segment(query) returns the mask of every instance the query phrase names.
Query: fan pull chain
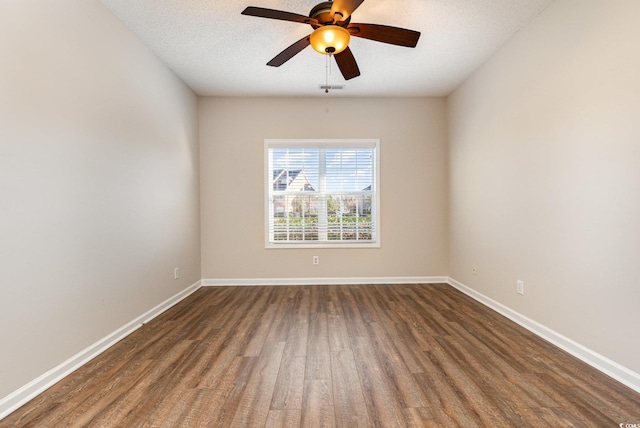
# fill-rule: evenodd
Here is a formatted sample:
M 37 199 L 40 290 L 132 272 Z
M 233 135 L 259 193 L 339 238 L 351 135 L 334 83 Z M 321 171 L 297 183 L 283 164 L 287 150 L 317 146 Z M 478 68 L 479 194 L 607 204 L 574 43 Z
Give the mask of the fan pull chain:
M 325 82 L 325 93 L 328 93 L 329 91 L 328 77 L 330 73 L 330 70 L 331 58 L 329 58 L 333 55 L 329 54 L 327 55 L 326 56 L 326 60 L 325 73 L 326 77 Z

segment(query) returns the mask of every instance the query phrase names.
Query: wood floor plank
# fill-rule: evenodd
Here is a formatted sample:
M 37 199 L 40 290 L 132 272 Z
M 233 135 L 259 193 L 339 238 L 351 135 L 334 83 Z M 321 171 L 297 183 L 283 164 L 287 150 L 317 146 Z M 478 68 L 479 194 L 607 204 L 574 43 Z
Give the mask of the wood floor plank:
M 291 321 L 289 325 L 289 330 L 286 338 L 285 355 L 292 357 L 305 356 L 307 355 L 308 336 L 309 330 L 310 304 L 310 294 L 309 289 L 299 288 L 300 292 L 293 297 L 294 301 L 291 307 Z
M 286 295 L 282 294 L 283 301 L 272 305 L 275 311 L 273 319 L 265 339 L 268 341 L 278 341 L 285 342 L 289 333 L 291 328 L 291 324 L 296 322 L 295 317 L 294 305 L 296 304 L 295 293 L 287 293 Z
M 123 423 L 132 412 L 140 411 L 144 408 L 147 412 L 152 413 L 156 407 L 155 405 L 162 393 L 171 388 L 170 382 L 158 382 L 158 379 L 172 379 L 172 373 L 184 357 L 185 351 L 193 349 L 192 341 L 182 341 L 170 349 L 162 358 L 149 365 L 147 370 L 135 377 L 135 383 L 126 390 L 121 390 L 116 399 L 110 402 L 108 406 L 100 407 L 101 411 L 89 418 L 90 414 L 80 409 L 80 413 L 75 409 L 68 414 L 64 421 L 64 425 L 71 425 L 72 420 L 81 425 L 88 425 L 109 426 L 108 424 L 127 426 Z
M 357 337 L 366 337 L 367 333 L 367 324 L 362 315 L 357 301 L 354 296 L 353 292 L 354 288 L 342 286 L 339 290 L 341 299 L 340 297 L 339 301 L 342 307 L 342 312 L 346 322 L 348 333 L 350 338 Z
M 415 378 L 404 362 L 402 357 L 382 326 L 378 322 L 370 323 L 370 335 L 373 347 L 376 353 L 376 357 L 384 371 L 389 382 L 401 404 L 404 408 L 415 407 L 424 407 L 426 404 L 426 399 L 416 382 Z
M 372 425 L 366 405 L 362 388 L 362 384 L 358 374 L 354 356 L 351 350 L 342 349 L 331 353 L 332 384 L 333 388 L 334 403 L 336 427 L 367 427 Z
M 208 391 L 191 389 L 182 391 L 170 391 L 163 401 L 163 410 L 151 415 L 147 415 L 148 421 L 148 426 L 159 426 L 163 425 L 176 427 L 188 425 L 193 425 L 198 418 L 198 414 L 199 402 Z M 157 418 L 161 414 L 161 419 Z
M 304 398 L 302 413 L 302 427 L 324 427 L 328 428 L 335 427 L 335 422 L 333 394 L 330 380 L 322 379 L 305 379 Z
M 230 425 L 239 404 L 240 398 L 247 386 L 249 378 L 255 365 L 256 358 L 242 357 L 235 357 L 218 383 L 209 388 L 198 388 L 203 394 L 202 399 L 195 403 L 198 407 L 197 419 L 192 426 L 198 427 L 203 426 L 228 426 Z
M 355 357 L 358 374 L 361 380 L 363 392 L 367 406 L 371 419 L 376 426 L 385 427 L 404 426 L 404 418 L 401 405 L 397 398 L 381 364 L 377 359 L 375 351 L 373 346 L 369 339 L 364 337 L 357 337 L 353 339 L 353 352 Z
M 459 325 L 453 326 L 457 334 L 448 340 L 453 340 L 458 339 L 458 343 L 462 343 L 466 351 L 466 362 L 476 375 L 481 377 L 491 384 L 491 379 L 500 378 L 506 380 L 505 384 L 514 389 L 509 391 L 505 396 L 510 396 L 517 397 L 518 402 L 526 407 L 536 408 L 543 407 L 551 407 L 556 404 L 550 397 L 532 383 L 527 381 L 526 376 L 515 370 L 508 362 L 508 360 L 496 354 L 490 349 Z M 504 383 L 495 384 L 496 388 Z M 491 364 L 486 364 L 486 361 L 491 361 Z
M 433 336 L 431 332 L 427 330 L 421 321 L 413 312 L 415 308 L 404 303 L 392 303 L 391 305 L 393 312 L 399 319 L 396 323 L 398 328 L 409 334 L 405 340 L 409 340 L 418 346 L 420 351 L 428 352 L 433 347 L 432 338 Z
M 383 285 L 204 287 L 146 324 L 1 421 L 0 427 L 200 427 L 204 426 L 295 427 L 302 426 L 463 427 L 601 427 L 640 422 L 640 395 L 444 283 Z
M 428 414 L 434 418 L 442 426 L 458 426 L 462 427 L 473 426 L 482 426 L 478 421 L 479 418 L 475 411 L 468 406 L 462 392 L 459 388 L 448 376 L 444 371 L 437 359 L 429 353 L 425 353 L 424 363 L 426 370 L 422 373 L 415 374 L 419 384 L 425 393 L 427 399 L 427 403 Z
M 424 408 L 408 408 L 404 410 L 405 419 L 407 428 L 439 428 L 443 426 L 454 426 L 448 424 L 444 425 L 434 419 L 432 415 Z
M 306 364 L 305 379 L 327 380 L 331 380 L 330 355 L 328 336 L 327 313 L 312 313 L 310 316 Z
M 284 355 L 277 378 L 271 405 L 271 409 L 275 410 L 302 409 L 306 360 L 306 356 L 294 356 Z
M 278 312 L 279 307 L 275 304 L 269 304 L 266 308 L 252 324 L 249 335 L 250 339 L 248 342 L 244 351 L 244 356 L 251 357 L 258 357 L 267 338 L 267 334 L 271 329 L 272 323 Z
M 484 426 L 497 426 L 504 422 L 504 426 L 521 426 L 526 425 L 519 415 L 509 405 L 509 399 L 496 399 L 496 397 L 510 397 L 512 390 L 509 384 L 500 384 L 504 389 L 498 390 L 477 372 L 472 364 L 469 364 L 468 351 L 462 347 L 450 336 L 436 338 L 440 346 L 433 351 L 433 355 L 438 359 L 444 371 L 447 375 L 450 383 L 454 384 L 457 390 L 461 392 L 467 407 L 473 409 Z M 457 359 L 465 359 L 465 370 L 459 370 L 457 364 L 451 362 Z
M 266 423 L 265 428 L 297 428 L 301 426 L 301 409 L 289 409 L 287 410 L 271 410 Z
M 414 340 L 407 328 L 406 323 L 394 310 L 397 306 L 397 300 L 393 299 L 388 302 L 388 306 L 379 315 L 380 323 L 383 327 L 388 337 L 391 341 L 397 352 L 402 359 L 404 363 L 412 373 L 420 372 L 422 368 L 418 362 L 415 354 L 420 351 L 420 345 Z M 379 297 L 384 300 L 384 294 Z
M 264 346 L 264 348 L 257 360 L 246 387 L 242 396 L 239 402 L 231 427 L 264 426 L 267 420 L 279 369 L 281 365 L 285 342 L 267 342 Z
M 340 303 L 340 299 L 336 287 L 331 287 L 328 294 L 331 300 L 329 301 L 327 306 L 328 312 L 327 316 L 328 328 L 328 333 L 329 347 L 331 352 L 336 352 L 341 350 L 350 349 L 350 340 L 347 328 L 347 323 Z

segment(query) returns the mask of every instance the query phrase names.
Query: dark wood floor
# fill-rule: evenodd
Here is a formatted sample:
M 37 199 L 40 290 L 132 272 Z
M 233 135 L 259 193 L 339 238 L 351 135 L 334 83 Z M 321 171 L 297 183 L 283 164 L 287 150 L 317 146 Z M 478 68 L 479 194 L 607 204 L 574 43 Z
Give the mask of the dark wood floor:
M 0 422 L 1 427 L 32 426 L 60 427 L 217 426 L 275 427 L 288 426 L 394 427 L 411 426 L 617 427 L 622 423 L 640 423 L 640 396 L 447 285 L 339 286 L 227 287 L 202 289 L 129 336 Z

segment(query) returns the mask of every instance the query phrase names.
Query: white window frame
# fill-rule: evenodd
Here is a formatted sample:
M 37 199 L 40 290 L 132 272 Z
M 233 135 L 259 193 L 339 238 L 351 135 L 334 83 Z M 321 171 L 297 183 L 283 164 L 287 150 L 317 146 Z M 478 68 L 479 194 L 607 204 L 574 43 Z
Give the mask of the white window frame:
M 301 248 L 380 248 L 381 244 L 380 237 L 380 222 L 380 139 L 264 139 L 264 171 L 263 178 L 265 182 L 264 195 L 265 217 L 265 249 Z M 269 167 L 269 148 L 295 148 L 304 146 L 324 148 L 352 148 L 363 147 L 374 148 L 374 195 L 374 210 L 372 210 L 372 221 L 375 225 L 372 240 L 360 242 L 354 241 L 293 241 L 271 242 L 269 229 L 271 212 L 270 193 L 273 186 L 272 172 Z

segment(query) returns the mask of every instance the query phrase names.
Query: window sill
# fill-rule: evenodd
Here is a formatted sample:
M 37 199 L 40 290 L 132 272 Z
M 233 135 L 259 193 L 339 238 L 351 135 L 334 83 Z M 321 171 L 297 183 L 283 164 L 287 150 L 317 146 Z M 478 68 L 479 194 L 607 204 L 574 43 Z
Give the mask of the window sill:
M 268 243 L 265 245 L 265 249 L 316 249 L 320 248 L 341 249 L 363 249 L 380 248 L 380 242 L 362 243 L 349 242 L 341 243 L 332 243 L 320 242 L 314 243 L 306 242 L 304 243 Z

